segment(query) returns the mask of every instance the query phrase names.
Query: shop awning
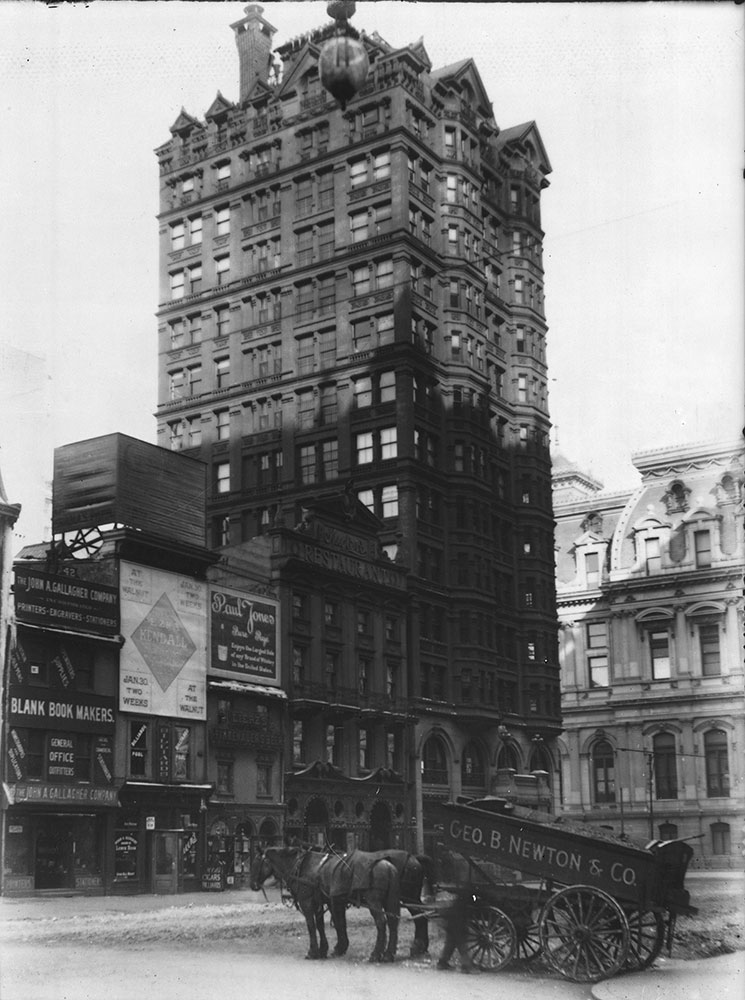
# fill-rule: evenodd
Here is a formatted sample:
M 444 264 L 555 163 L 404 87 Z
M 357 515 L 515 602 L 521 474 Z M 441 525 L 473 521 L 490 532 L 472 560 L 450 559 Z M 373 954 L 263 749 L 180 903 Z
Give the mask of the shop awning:
M 272 697 L 287 700 L 287 695 L 282 689 L 248 682 L 225 680 L 208 680 L 208 688 L 216 690 L 221 690 Z

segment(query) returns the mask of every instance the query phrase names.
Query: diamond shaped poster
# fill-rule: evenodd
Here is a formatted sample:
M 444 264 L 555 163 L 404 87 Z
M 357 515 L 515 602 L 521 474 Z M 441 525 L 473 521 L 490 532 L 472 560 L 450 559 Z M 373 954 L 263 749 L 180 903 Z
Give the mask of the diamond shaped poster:
M 120 657 L 119 709 L 126 712 L 202 720 L 206 717 L 206 584 L 186 576 L 123 561 L 120 565 L 121 632 L 125 640 Z

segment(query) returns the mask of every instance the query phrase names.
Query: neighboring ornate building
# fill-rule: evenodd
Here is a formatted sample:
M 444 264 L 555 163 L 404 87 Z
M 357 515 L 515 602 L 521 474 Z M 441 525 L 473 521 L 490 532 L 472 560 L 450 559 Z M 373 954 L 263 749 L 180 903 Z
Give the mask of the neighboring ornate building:
M 218 93 L 201 120 L 183 109 L 157 153 L 160 171 L 159 443 L 204 459 L 209 468 L 208 519 L 211 545 L 223 551 L 269 533 L 278 524 L 297 524 L 319 495 L 350 493 L 379 520 L 382 551 L 406 581 L 407 602 L 401 601 L 398 698 L 406 698 L 401 718 L 417 717 L 394 769 L 409 798 L 403 814 L 420 844 L 427 838 L 427 801 L 496 788 L 497 770 L 546 770 L 555 793 L 560 706 L 555 607 L 540 200 L 551 167 L 534 121 L 500 130 L 472 59 L 434 70 L 421 40 L 399 48 L 362 32 L 371 70 L 359 93 L 343 108 L 329 97 L 319 81 L 318 50 L 334 29 L 329 25 L 271 50 L 275 30 L 251 4 L 234 29 L 240 60 L 240 95 L 235 104 Z M 296 781 L 323 783 L 333 808 L 340 777 L 313 764 L 334 764 L 350 782 L 389 770 L 388 740 L 367 742 L 360 641 L 340 645 L 319 627 L 323 597 L 319 573 L 310 571 L 292 598 L 315 612 L 289 619 L 283 636 L 295 659 L 284 658 L 290 733 L 309 718 L 307 687 L 325 688 L 330 656 L 338 655 L 335 684 L 354 695 L 342 712 L 348 751 L 339 765 L 319 716 L 310 725 Z M 350 588 L 341 572 L 333 584 L 323 569 L 323 588 L 337 587 L 355 614 L 365 614 L 368 587 Z M 355 826 L 337 817 L 326 825 L 330 837 Z M 320 825 L 312 813 L 292 818 L 303 829 Z
M 632 456 L 642 483 L 632 492 L 604 494 L 599 484 L 557 457 L 554 485 L 564 733 L 561 739 L 564 814 L 614 826 L 631 836 L 650 839 L 695 838 L 695 864 L 709 867 L 742 865 L 741 841 L 745 816 L 745 692 L 743 674 L 743 447 L 721 444 L 661 449 Z

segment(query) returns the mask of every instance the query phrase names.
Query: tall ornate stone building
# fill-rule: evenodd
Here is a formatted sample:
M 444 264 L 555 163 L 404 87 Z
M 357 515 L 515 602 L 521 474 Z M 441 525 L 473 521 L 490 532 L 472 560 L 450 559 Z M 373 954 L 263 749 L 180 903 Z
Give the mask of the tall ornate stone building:
M 337 582 L 355 622 L 343 644 L 324 639 L 325 604 L 308 570 L 285 582 L 298 613 L 283 624 L 283 681 L 289 697 L 289 729 L 305 755 L 296 768 L 329 762 L 329 727 L 336 726 L 345 748 L 333 752 L 335 767 L 354 780 L 393 764 L 385 739 L 367 747 L 359 693 L 395 694 L 394 721 L 406 720 L 406 751 L 394 769 L 405 779 L 419 842 L 425 836 L 427 799 L 492 789 L 498 767 L 555 772 L 560 713 L 556 634 L 540 200 L 551 168 L 535 122 L 500 129 L 472 59 L 434 70 L 422 42 L 397 47 L 362 32 L 370 67 L 365 85 L 343 110 L 319 84 L 318 52 L 332 25 L 272 48 L 275 31 L 254 4 L 233 27 L 239 52 L 240 92 L 236 103 L 218 93 L 201 119 L 183 109 L 157 153 L 160 169 L 159 444 L 196 455 L 209 465 L 208 517 L 212 545 L 232 548 L 303 522 L 303 510 L 332 493 L 363 505 L 377 520 L 382 555 L 406 578 L 406 600 L 391 592 L 404 635 L 373 677 L 366 677 L 365 609 L 381 602 L 361 580 L 352 590 L 342 574 Z M 328 712 L 333 687 L 345 691 L 345 711 Z
M 632 836 L 649 839 L 694 838 L 695 863 L 705 867 L 740 865 L 745 803 L 743 744 L 745 737 L 745 693 L 743 677 L 743 573 L 745 566 L 742 514 L 743 450 L 735 444 L 658 449 L 633 456 L 642 481 L 635 490 L 613 494 L 601 493 L 599 483 L 558 459 L 554 474 L 562 702 L 565 731 L 561 738 L 564 811 L 570 816 L 608 824 Z

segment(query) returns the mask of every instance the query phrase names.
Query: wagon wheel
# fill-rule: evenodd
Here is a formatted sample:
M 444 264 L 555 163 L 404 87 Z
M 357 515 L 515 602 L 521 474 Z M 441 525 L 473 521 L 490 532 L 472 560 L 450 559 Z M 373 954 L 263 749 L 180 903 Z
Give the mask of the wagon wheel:
M 482 971 L 499 971 L 510 962 L 516 953 L 517 937 L 514 925 L 508 916 L 498 908 L 490 906 L 482 906 L 472 911 L 468 918 L 465 939 L 465 947 L 474 965 Z
M 593 982 L 612 976 L 624 966 L 629 948 L 629 926 L 621 906 L 607 893 L 589 886 L 571 886 L 556 893 L 545 904 L 539 920 L 539 933 L 543 954 L 551 966 L 567 979 L 578 982 Z
M 642 970 L 648 968 L 657 957 L 662 949 L 664 943 L 665 929 L 665 923 L 661 913 L 653 911 L 644 911 L 634 908 L 629 908 L 625 910 L 630 932 L 628 953 L 625 968 L 630 971 Z
M 523 961 L 530 961 L 540 953 L 541 947 L 538 924 L 531 919 L 530 915 L 527 915 L 525 920 L 514 921 L 516 933 L 516 954 L 517 958 Z

